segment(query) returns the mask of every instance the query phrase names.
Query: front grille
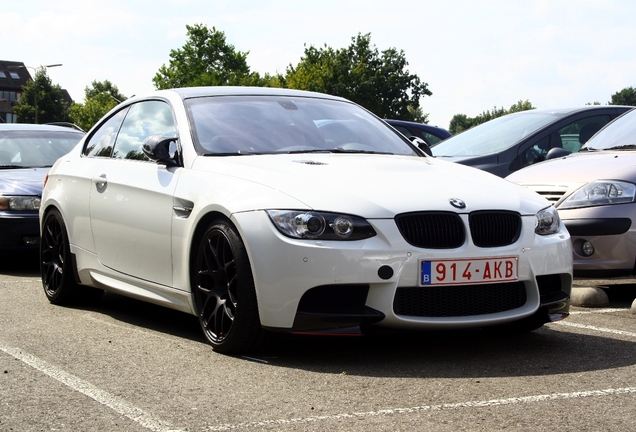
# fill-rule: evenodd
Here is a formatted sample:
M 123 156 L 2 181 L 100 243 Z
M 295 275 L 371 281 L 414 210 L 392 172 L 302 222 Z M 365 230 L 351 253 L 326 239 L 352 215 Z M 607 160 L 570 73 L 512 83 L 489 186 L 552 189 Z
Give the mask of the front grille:
M 422 248 L 443 249 L 456 248 L 464 244 L 465 238 L 465 229 L 462 221 L 458 214 L 451 212 L 420 212 L 397 215 L 395 219 L 396 223 L 401 234 L 408 243 L 414 246 Z
M 397 215 L 395 220 L 401 234 L 408 243 L 419 248 L 442 249 L 457 248 L 464 244 L 466 236 L 466 229 L 460 216 L 452 212 L 417 212 Z M 522 222 L 519 214 L 514 212 L 494 211 L 479 211 L 470 213 L 469 218 L 470 229 L 473 242 L 476 246 L 484 248 L 505 246 L 516 242 L 520 235 Z
M 523 306 L 526 301 L 526 290 L 523 282 L 509 282 L 507 283 L 449 286 L 403 287 L 397 289 L 393 304 L 394 312 L 398 315 L 420 317 L 455 317 L 490 314 L 507 311 Z
M 491 247 L 499 247 L 512 244 L 518 240 L 521 230 L 521 219 L 519 213 L 500 211 L 480 211 L 469 214 L 469 221 L 471 234 L 474 244 L 478 247 L 486 248 Z

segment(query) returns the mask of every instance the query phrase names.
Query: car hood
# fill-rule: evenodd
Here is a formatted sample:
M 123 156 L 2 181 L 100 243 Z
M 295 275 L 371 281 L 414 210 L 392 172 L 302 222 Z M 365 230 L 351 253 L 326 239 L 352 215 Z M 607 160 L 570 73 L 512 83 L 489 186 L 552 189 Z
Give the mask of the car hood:
M 636 182 L 636 152 L 618 151 L 589 152 L 571 154 L 562 158 L 550 160 L 529 166 L 506 177 L 507 180 L 524 185 L 539 184 L 546 184 L 581 185 L 597 179 L 612 179 Z
M 313 154 L 218 157 L 198 157 L 192 168 L 234 177 L 265 186 L 278 192 L 294 198 L 309 208 L 317 210 L 347 212 L 368 217 L 384 218 L 411 211 L 438 210 L 459 211 L 450 205 L 450 199 L 457 198 L 466 202 L 466 208 L 458 212 L 468 212 L 485 209 L 504 209 L 532 215 L 549 204 L 546 200 L 533 192 L 485 172 L 461 165 L 437 160 L 433 158 L 376 155 Z
M 30 168 L 26 169 L 4 169 L 0 170 L 0 195 L 19 195 L 23 196 L 34 195 L 41 196 L 45 177 L 50 168 Z

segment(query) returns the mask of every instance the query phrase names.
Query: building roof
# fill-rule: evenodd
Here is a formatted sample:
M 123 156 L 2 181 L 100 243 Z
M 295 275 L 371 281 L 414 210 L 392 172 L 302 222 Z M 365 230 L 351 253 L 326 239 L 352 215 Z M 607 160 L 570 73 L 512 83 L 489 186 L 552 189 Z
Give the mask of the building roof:
M 0 60 L 0 89 L 7 91 L 22 91 L 22 86 L 32 79 L 28 68 L 21 62 Z

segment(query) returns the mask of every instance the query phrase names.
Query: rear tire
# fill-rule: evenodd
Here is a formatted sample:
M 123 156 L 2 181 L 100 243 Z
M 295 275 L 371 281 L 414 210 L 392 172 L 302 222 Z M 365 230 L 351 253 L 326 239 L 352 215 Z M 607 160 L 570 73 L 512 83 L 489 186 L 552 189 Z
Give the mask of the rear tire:
M 50 302 L 57 305 L 64 305 L 79 301 L 96 301 L 102 296 L 103 290 L 95 288 L 81 286 L 76 283 L 70 250 L 69 242 L 65 224 L 61 215 L 57 210 L 51 210 L 45 217 L 42 226 L 42 231 L 40 247 L 40 268 L 42 282 L 45 294 Z
M 261 327 L 258 311 L 254 282 L 248 257 L 244 244 L 233 226 L 225 220 L 215 220 L 206 229 L 200 240 L 191 271 L 191 278 L 193 298 L 204 335 L 215 351 L 226 354 L 243 352 L 255 349 L 264 332 Z

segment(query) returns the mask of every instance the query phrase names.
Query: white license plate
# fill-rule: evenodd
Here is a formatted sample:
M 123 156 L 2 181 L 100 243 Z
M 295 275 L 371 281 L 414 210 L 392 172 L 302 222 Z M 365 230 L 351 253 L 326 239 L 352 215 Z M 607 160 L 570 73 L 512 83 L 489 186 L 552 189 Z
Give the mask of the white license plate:
M 518 279 L 518 256 L 511 256 L 509 257 L 483 258 L 437 260 L 427 261 L 421 260 L 420 265 L 421 272 L 420 279 L 420 285 L 465 284 L 473 284 L 508 281 L 514 281 Z

